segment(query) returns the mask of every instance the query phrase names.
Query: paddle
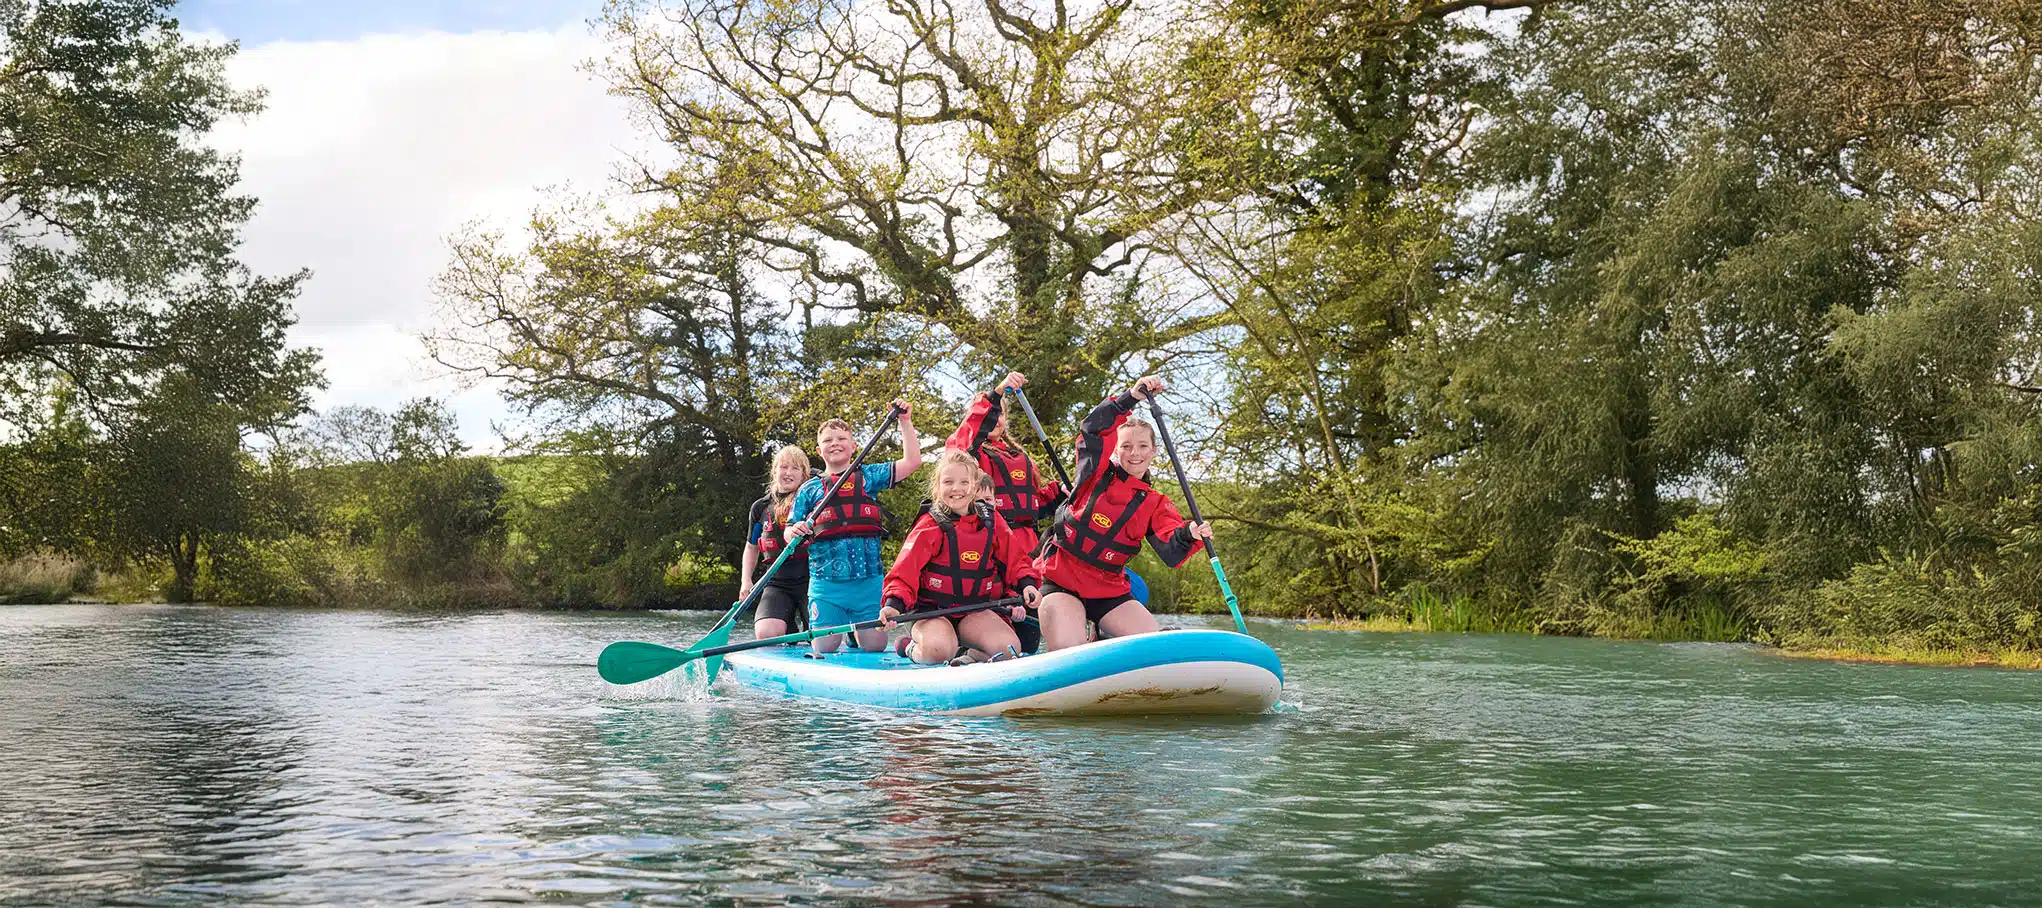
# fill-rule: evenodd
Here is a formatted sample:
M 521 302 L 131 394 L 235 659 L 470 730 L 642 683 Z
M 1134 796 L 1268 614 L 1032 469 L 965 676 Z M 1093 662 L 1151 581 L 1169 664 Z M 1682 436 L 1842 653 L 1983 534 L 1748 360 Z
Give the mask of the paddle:
M 757 579 L 749 594 L 732 606 L 718 621 L 711 631 L 689 648 L 688 653 L 722 646 L 727 643 L 737 617 L 755 606 L 772 579 L 797 548 L 807 544 L 811 537 L 805 535 L 793 544 L 785 546 L 762 576 Z M 865 459 L 902 413 L 899 408 L 889 408 L 889 412 L 876 432 L 858 452 L 851 462 L 824 490 L 822 497 L 806 516 L 804 521 L 812 525 L 838 489 L 854 471 L 861 468 Z M 711 656 L 701 668 L 706 678 L 705 683 L 713 682 L 720 669 L 721 658 Z M 610 659 L 613 646 L 606 649 L 599 659 L 598 670 L 608 678 L 608 671 L 603 668 L 604 660 Z M 676 662 L 637 680 L 644 680 L 679 666 L 683 662 Z
M 1147 400 L 1157 434 L 1161 437 L 1194 522 L 1200 523 L 1204 522 L 1178 455 L 1166 426 L 1163 414 L 1153 395 Z M 1235 622 L 1239 633 L 1247 634 L 1245 623 L 1236 596 L 1232 590 L 1211 539 L 1206 539 L 1205 546 L 1211 566 L 1225 601 Z
M 811 630 L 739 643 L 681 650 L 647 642 L 627 641 L 614 643 L 605 648 L 598 660 L 598 670 L 604 680 L 613 684 L 630 684 L 652 679 L 694 660 L 707 659 L 719 661 L 724 654 L 790 643 L 805 643 L 824 636 L 849 633 L 885 626 L 882 620 L 875 619 L 857 623 Z M 898 624 L 943 617 L 951 617 L 977 611 L 1020 604 L 1023 599 L 1014 597 L 943 609 L 902 614 L 893 620 Z
M 1045 453 L 1066 489 L 1074 488 L 1071 480 L 1035 412 L 1029 402 L 1024 391 L 1018 387 L 1011 390 L 1035 431 Z

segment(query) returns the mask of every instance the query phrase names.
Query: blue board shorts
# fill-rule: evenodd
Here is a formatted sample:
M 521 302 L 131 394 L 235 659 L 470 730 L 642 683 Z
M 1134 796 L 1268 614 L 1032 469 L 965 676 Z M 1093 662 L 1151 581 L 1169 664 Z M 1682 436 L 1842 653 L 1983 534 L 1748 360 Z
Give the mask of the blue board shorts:
M 811 575 L 809 590 L 810 627 L 822 628 L 877 619 L 879 615 L 884 577 L 879 575 L 853 580 L 829 580 Z

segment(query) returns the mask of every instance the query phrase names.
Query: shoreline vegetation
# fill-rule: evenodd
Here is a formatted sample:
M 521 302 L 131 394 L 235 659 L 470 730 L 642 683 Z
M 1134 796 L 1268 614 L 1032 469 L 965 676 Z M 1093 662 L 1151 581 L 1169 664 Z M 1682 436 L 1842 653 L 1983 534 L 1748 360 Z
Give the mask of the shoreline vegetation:
M 120 572 L 104 573 L 76 558 L 43 551 L 0 563 L 0 604 L 162 604 L 165 578 L 153 576 L 148 565 L 133 565 Z M 2017 649 L 1986 650 L 1885 642 L 1721 640 L 1675 627 L 1672 635 L 1587 635 L 1607 639 L 1672 642 L 1739 642 L 1759 644 L 1765 651 L 1785 658 L 1916 666 L 2042 670 L 2042 653 Z M 1289 618 L 1305 630 L 1377 633 L 1463 633 L 1540 634 L 1538 629 L 1521 622 L 1481 620 L 1466 600 L 1443 600 L 1422 590 L 1390 605 L 1392 610 L 1356 618 Z M 417 608 L 522 608 L 579 611 L 617 610 L 603 605 L 496 601 L 478 591 L 411 606 Z M 1162 614 L 1217 614 L 1220 610 L 1180 598 L 1183 591 L 1166 581 L 1162 584 L 1177 607 L 1164 607 Z M 390 602 L 353 601 L 304 604 L 309 607 L 380 609 L 405 608 Z M 692 608 L 713 612 L 725 606 L 713 586 L 695 590 L 703 600 Z M 1253 617 L 1284 617 L 1251 611 Z

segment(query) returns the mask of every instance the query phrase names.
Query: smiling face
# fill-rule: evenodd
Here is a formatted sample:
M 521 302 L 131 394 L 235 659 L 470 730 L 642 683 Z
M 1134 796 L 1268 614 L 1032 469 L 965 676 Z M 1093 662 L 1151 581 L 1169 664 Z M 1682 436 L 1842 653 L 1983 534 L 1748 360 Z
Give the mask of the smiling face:
M 951 462 L 942 465 L 936 478 L 935 500 L 954 513 L 962 513 L 978 495 L 978 472 L 975 465 Z
M 781 495 L 795 492 L 807 478 L 808 468 L 806 457 L 802 456 L 799 460 L 789 457 L 779 458 L 774 465 L 773 490 Z
M 1139 477 L 1144 476 L 1152 463 L 1155 453 L 1155 443 L 1152 431 L 1146 425 L 1130 424 L 1121 428 L 1115 453 L 1122 468 L 1132 476 Z
M 830 426 L 819 431 L 817 441 L 820 453 L 831 472 L 839 472 L 850 463 L 856 452 L 855 442 L 850 432 L 846 429 Z

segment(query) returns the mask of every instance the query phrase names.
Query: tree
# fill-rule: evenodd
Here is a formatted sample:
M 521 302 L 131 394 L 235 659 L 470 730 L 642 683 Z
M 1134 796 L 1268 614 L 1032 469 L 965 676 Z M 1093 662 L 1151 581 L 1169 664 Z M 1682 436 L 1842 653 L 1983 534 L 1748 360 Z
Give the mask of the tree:
M 604 14 L 617 51 L 607 67 L 614 88 L 656 124 L 677 158 L 670 166 L 641 165 L 638 188 L 659 193 L 676 223 L 711 225 L 767 252 L 766 261 L 823 304 L 869 314 L 896 312 L 927 320 L 972 348 L 975 368 L 1018 367 L 1039 381 L 1031 390 L 1049 412 L 1098 396 L 1126 357 L 1151 353 L 1218 325 L 1217 312 L 1191 311 L 1151 274 L 1154 232 L 1203 206 L 1237 196 L 1251 181 L 1266 132 L 1283 110 L 1253 56 L 1221 52 L 1241 35 L 1189 6 L 1112 0 L 1080 13 L 1061 3 L 1042 9 L 993 0 L 958 6 L 939 0 L 800 0 L 763 6 L 730 0 L 622 0 Z
M 195 376 L 218 398 L 243 405 L 303 387 L 313 365 L 309 353 L 284 354 L 281 335 L 289 323 L 288 304 L 304 274 L 272 280 L 249 275 L 230 260 L 238 232 L 254 201 L 233 193 L 237 163 L 201 141 L 217 121 L 256 112 L 260 95 L 232 90 L 221 68 L 234 46 L 191 44 L 167 14 L 172 0 L 41 0 L 0 6 L 0 261 L 0 400 L 28 400 L 41 377 L 61 373 L 94 408 L 134 400 L 156 376 L 179 370 Z
M 658 213 L 629 222 L 579 223 L 571 210 L 534 217 L 532 242 L 524 253 L 505 252 L 500 234 L 469 234 L 454 242 L 455 259 L 436 284 L 445 315 L 442 329 L 427 337 L 428 349 L 439 362 L 466 375 L 504 382 L 510 399 L 562 431 L 600 426 L 648 436 L 680 428 L 701 429 L 706 446 L 699 452 L 725 470 L 749 469 L 757 456 L 760 395 L 755 373 L 784 339 L 773 326 L 778 314 L 752 287 L 742 253 L 726 238 L 677 234 Z
M 1396 364 L 1419 432 L 1410 446 L 1425 476 L 1470 491 L 1459 512 L 1491 539 L 1489 581 L 1564 608 L 1553 627 L 1586 630 L 1636 617 L 1597 615 L 1611 579 L 1631 570 L 1629 554 L 1697 508 L 1720 513 L 1741 538 L 1764 541 L 1768 574 L 1804 590 L 1840 577 L 1884 547 L 1928 539 L 1950 454 L 1978 424 L 1972 402 L 2010 399 L 2032 345 L 2015 274 L 2032 265 L 2017 238 L 2032 229 L 2037 87 L 2032 23 L 2005 4 L 1894 4 L 1857 19 L 1834 5 L 1753 0 L 1560 6 L 1542 15 L 1493 59 L 1512 91 L 1494 104 L 1470 160 L 1477 190 L 1495 203 L 1471 232 L 1468 254 L 1480 266 L 1461 295 L 1434 309 Z M 1920 330 L 1953 302 L 1955 285 L 1978 295 L 1962 308 L 1981 318 L 1970 337 Z M 1889 76 L 1912 86 L 1895 94 Z
M 1361 607 L 1400 584 L 1432 575 L 1464 545 L 1426 516 L 1431 502 L 1407 500 L 1402 449 L 1413 431 L 1392 387 L 1396 350 L 1427 310 L 1452 291 L 1466 192 L 1465 155 L 1475 125 L 1503 87 L 1478 62 L 1509 38 L 1522 17 L 1489 17 L 1490 13 L 1550 5 L 1538 0 L 1371 4 L 1313 0 L 1231 3 L 1226 9 L 1259 39 L 1242 51 L 1264 56 L 1298 100 L 1295 129 L 1273 153 L 1265 182 L 1251 201 L 1225 213 L 1188 218 L 1168 242 L 1171 253 L 1225 311 L 1231 331 L 1215 349 L 1226 381 L 1214 406 L 1224 416 L 1219 474 L 1252 482 L 1255 492 L 1213 513 L 1252 531 L 1276 534 L 1275 544 L 1248 547 L 1248 570 L 1268 569 L 1291 603 L 1340 611 Z
M 107 473 L 115 544 L 128 555 L 165 557 L 173 569 L 173 581 L 165 593 L 170 602 L 191 601 L 202 557 L 214 539 L 241 531 L 250 515 L 250 459 L 242 448 L 240 413 L 216 401 L 189 376 L 174 372 L 158 384 L 112 433 L 111 468 Z

